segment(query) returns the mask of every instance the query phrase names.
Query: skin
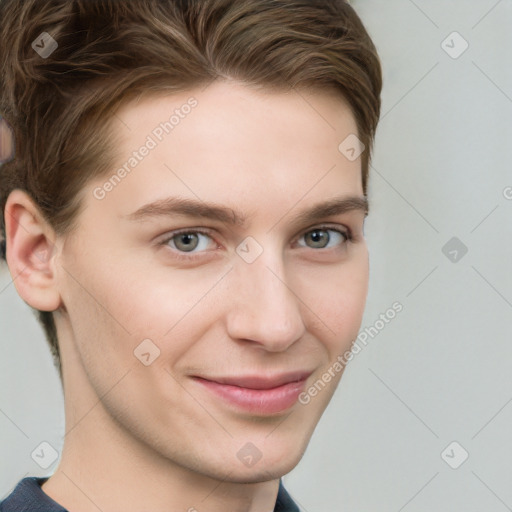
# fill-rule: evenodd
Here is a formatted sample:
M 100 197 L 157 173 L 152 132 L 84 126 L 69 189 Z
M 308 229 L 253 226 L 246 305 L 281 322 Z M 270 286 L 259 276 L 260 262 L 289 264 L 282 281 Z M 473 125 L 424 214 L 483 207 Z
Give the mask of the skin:
M 360 158 L 350 162 L 337 147 L 357 126 L 348 106 L 340 96 L 325 92 L 266 93 L 231 80 L 169 96 L 153 96 L 120 108 L 113 130 L 119 139 L 119 167 L 144 143 L 148 134 L 193 95 L 199 105 L 101 201 L 92 192 L 106 182 L 103 176 L 84 186 L 78 229 L 62 237 L 56 235 L 27 195 L 19 189 L 12 192 L 6 204 L 7 260 L 18 294 L 32 307 L 55 312 L 63 365 L 65 397 L 66 433 L 59 466 L 42 488 L 49 496 L 73 512 L 106 511 L 272 511 L 280 477 L 296 467 L 341 378 L 341 371 L 306 405 L 296 402 L 289 410 L 269 415 L 251 414 L 233 407 L 205 391 L 190 376 L 268 375 L 300 369 L 313 371 L 306 384 L 307 390 L 351 345 L 360 327 L 368 290 L 368 252 L 363 231 L 365 212 L 355 210 L 321 219 L 313 224 L 294 225 L 297 213 L 336 196 L 363 196 Z M 176 195 L 218 203 L 241 211 L 251 219 L 245 229 L 212 220 L 172 216 L 133 222 L 124 217 L 148 202 Z M 178 261 L 179 241 L 157 244 L 181 228 L 206 228 L 212 237 L 200 235 L 194 261 Z M 147 367 L 134 356 L 134 349 L 147 337 L 157 345 L 161 354 Z M 264 249 L 250 265 L 234 250 L 249 235 Z M 331 231 L 321 231 L 331 239 L 317 245 L 305 235 L 324 223 L 353 235 L 352 242 Z M 250 467 L 241 463 L 236 453 L 249 441 L 261 452 L 261 459 Z

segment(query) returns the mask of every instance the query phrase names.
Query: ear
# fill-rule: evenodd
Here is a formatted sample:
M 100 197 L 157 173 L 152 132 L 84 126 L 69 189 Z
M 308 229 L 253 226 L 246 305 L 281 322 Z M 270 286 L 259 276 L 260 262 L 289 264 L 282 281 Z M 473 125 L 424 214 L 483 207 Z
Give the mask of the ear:
M 53 229 L 46 221 L 37 206 L 28 194 L 22 190 L 14 189 L 7 198 L 4 212 L 6 235 L 6 259 L 15 286 L 21 298 L 30 306 L 41 311 L 54 311 L 61 306 L 61 298 L 58 291 L 54 266 L 55 240 L 55 233 Z

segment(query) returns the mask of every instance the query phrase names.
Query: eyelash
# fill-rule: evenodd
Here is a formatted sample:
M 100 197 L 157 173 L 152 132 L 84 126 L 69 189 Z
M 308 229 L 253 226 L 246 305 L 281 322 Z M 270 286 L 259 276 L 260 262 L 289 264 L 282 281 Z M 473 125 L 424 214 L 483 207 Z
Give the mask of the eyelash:
M 333 231 L 338 233 L 346 239 L 342 245 L 348 244 L 346 243 L 353 241 L 353 237 L 350 230 L 345 231 L 326 225 L 322 225 L 320 226 L 311 228 L 304 232 L 301 236 L 303 236 L 314 231 Z M 175 231 L 157 244 L 163 246 L 164 246 L 175 237 L 181 234 L 195 234 L 197 233 L 205 235 L 212 238 L 211 233 L 207 230 L 199 228 L 195 228 L 193 229 L 184 229 Z M 174 252 L 177 259 L 185 261 L 192 261 L 200 256 L 204 251 L 197 253 L 191 253 L 181 252 L 171 247 L 168 248 Z M 330 250 L 321 248 L 319 250 Z

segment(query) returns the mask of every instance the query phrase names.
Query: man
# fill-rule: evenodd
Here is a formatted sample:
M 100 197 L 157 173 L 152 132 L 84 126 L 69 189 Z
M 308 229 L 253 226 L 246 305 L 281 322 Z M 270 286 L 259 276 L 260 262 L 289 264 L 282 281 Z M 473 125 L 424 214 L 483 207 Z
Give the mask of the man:
M 192 1 L 55 1 L 5 1 L 0 3 L 2 35 L 10 34 L 14 44 L 1 52 L 2 93 L 0 111 L 14 131 L 15 156 L 0 168 L 5 256 L 18 293 L 38 313 L 59 369 L 65 393 L 66 432 L 59 465 L 49 478 L 26 477 L 0 505 L 2 510 L 134 511 L 298 511 L 280 479 L 297 465 L 343 373 L 337 356 L 349 350 L 360 328 L 368 287 L 368 253 L 363 232 L 370 151 L 380 112 L 381 69 L 375 48 L 353 8 L 339 0 L 310 1 L 232 0 Z

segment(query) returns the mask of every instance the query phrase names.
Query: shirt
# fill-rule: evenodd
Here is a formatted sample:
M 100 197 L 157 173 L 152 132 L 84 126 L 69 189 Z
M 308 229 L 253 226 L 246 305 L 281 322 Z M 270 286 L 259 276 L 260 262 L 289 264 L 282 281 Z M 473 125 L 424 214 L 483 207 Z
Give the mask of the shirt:
M 0 512 L 69 512 L 47 495 L 40 487 L 50 477 L 32 477 L 24 477 L 18 483 L 11 493 L 0 503 Z M 292 499 L 284 487 L 280 478 L 278 492 L 274 512 L 300 512 L 299 508 Z

